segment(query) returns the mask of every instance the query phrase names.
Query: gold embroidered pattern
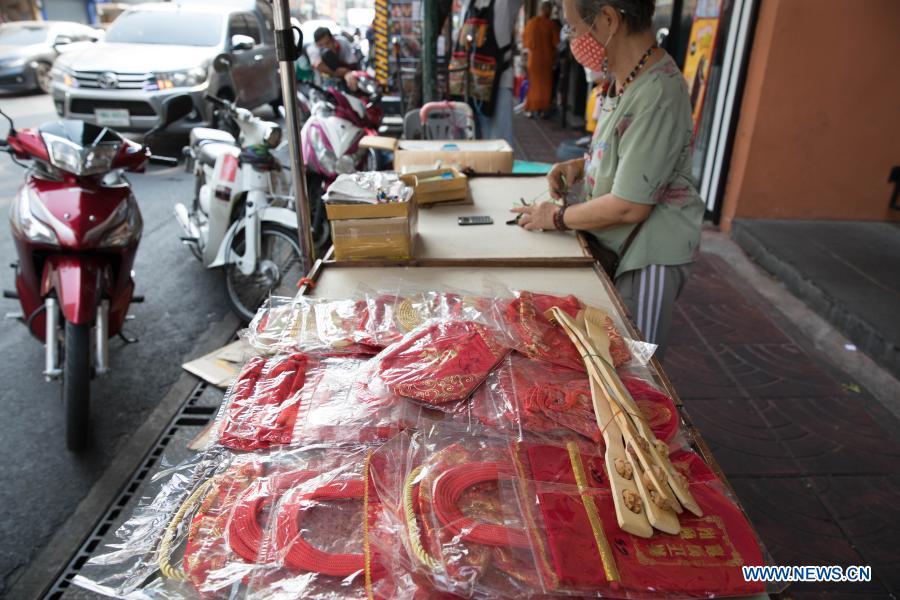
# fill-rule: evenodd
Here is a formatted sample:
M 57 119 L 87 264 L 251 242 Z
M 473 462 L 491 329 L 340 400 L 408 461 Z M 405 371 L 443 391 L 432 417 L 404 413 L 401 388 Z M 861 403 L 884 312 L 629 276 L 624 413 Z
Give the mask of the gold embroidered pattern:
M 642 544 L 638 541 L 634 545 L 637 558 L 642 565 L 653 566 L 729 567 L 736 567 L 745 565 L 742 557 L 730 540 L 721 517 L 714 515 L 707 515 L 698 519 L 690 526 L 682 529 L 680 536 L 665 543 Z M 692 543 L 684 543 L 688 539 Z
M 603 530 L 602 525 L 593 497 L 590 493 L 577 445 L 573 442 L 568 442 L 567 447 L 573 472 L 582 501 L 592 529 L 607 581 L 612 582 L 620 582 L 620 577 L 611 548 Z

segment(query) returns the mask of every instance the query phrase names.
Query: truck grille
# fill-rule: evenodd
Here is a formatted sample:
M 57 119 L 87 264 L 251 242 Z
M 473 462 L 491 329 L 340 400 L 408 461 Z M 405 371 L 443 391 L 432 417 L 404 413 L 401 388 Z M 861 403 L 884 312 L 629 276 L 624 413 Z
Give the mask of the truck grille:
M 103 71 L 75 71 L 74 76 L 80 88 L 99 89 L 141 90 L 147 82 L 151 79 L 151 75 L 147 73 L 119 73 Z
M 71 100 L 70 112 L 77 114 L 93 114 L 95 109 L 127 109 L 131 116 L 156 116 L 156 112 L 148 102 L 137 101 L 100 99 L 90 99 L 80 98 Z

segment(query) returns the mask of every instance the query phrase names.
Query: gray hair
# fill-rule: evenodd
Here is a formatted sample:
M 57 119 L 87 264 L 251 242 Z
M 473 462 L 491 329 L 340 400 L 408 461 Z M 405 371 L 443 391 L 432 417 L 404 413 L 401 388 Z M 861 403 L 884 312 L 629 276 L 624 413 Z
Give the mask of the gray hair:
M 604 6 L 610 6 L 619 11 L 630 33 L 641 33 L 651 28 L 653 15 L 655 11 L 655 0 L 575 0 L 575 5 L 580 17 L 588 24 L 592 24 Z

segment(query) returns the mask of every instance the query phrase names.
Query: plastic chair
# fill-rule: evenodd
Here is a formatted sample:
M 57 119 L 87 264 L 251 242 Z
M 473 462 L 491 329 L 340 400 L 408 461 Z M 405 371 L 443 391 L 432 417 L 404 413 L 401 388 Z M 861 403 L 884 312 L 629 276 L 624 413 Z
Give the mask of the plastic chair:
M 423 133 L 420 118 L 420 109 L 413 109 L 406 113 L 403 120 L 403 139 L 414 140 L 422 139 Z
M 476 139 L 475 121 L 474 112 L 468 104 L 461 102 L 443 101 L 426 103 L 419 111 L 419 119 L 424 139 L 431 140 L 472 140 Z

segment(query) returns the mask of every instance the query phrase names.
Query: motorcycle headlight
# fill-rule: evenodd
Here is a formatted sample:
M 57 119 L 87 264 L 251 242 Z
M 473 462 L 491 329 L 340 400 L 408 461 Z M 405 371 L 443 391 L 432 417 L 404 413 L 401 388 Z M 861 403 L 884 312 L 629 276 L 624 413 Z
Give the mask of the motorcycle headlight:
M 104 173 L 110 170 L 120 146 L 119 142 L 97 144 L 84 148 L 70 140 L 46 133 L 42 134 L 49 155 L 51 164 L 64 171 L 77 175 L 90 175 Z
M 208 69 L 203 67 L 197 67 L 187 70 L 156 74 L 156 84 L 158 89 L 162 90 L 183 87 L 193 87 L 201 84 L 206 81 L 208 74 Z
M 269 125 L 264 134 L 264 141 L 269 148 L 274 149 L 281 143 L 282 137 L 282 130 L 280 126 L 276 125 Z
M 142 230 L 142 218 L 133 195 L 130 195 L 128 199 L 120 205 L 110 222 L 112 228 L 104 235 L 99 247 L 107 248 L 126 247 L 141 236 Z M 118 221 L 113 220 L 118 217 Z
M 20 232 L 32 242 L 57 246 L 59 242 L 57 235 L 44 221 L 51 221 L 52 217 L 37 197 L 32 194 L 31 190 L 28 186 L 24 186 L 17 195 L 11 207 L 10 222 L 13 229 Z

